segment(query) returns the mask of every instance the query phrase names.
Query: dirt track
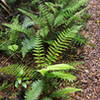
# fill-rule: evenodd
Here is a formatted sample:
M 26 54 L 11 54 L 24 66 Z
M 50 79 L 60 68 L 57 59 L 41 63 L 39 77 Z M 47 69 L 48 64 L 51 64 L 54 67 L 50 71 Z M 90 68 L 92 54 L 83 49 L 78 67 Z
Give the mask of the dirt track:
M 77 83 L 79 85 L 83 88 L 83 92 L 82 93 L 78 93 L 74 94 L 74 98 L 70 100 L 100 100 L 100 0 L 91 0 L 88 6 L 90 6 L 90 10 L 89 8 L 88 13 L 92 15 L 90 19 L 89 19 L 87 23 L 86 30 L 82 32 L 90 41 L 94 46 L 85 46 L 84 48 L 85 54 L 84 52 L 85 57 L 84 59 L 85 65 L 83 66 L 79 66 L 81 70 L 78 74 L 79 80 Z

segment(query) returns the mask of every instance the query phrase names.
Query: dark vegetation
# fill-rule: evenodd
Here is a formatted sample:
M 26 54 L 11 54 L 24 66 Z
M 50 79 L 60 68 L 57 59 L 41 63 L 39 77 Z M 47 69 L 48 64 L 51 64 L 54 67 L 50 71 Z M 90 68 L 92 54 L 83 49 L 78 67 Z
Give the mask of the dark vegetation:
M 88 9 L 86 6 L 88 0 L 32 0 L 10 0 L 6 3 L 1 0 L 0 4 L 0 8 L 2 16 L 0 15 L 1 19 L 0 30 L 0 50 L 1 54 L 6 56 L 13 61 L 13 64 L 6 66 L 0 64 L 0 78 L 1 76 L 0 85 L 1 83 L 0 90 L 0 96 L 1 100 L 38 100 L 65 100 L 69 98 L 68 93 L 83 91 L 78 87 L 80 86 L 74 87 L 73 83 L 77 78 L 75 75 L 75 73 L 78 69 L 75 68 L 75 66 L 82 64 L 81 58 L 84 56 L 79 55 L 82 50 L 83 46 L 87 43 L 87 38 L 86 40 L 82 34 L 81 36 L 81 30 L 84 29 L 86 20 L 91 16 L 84 12 Z

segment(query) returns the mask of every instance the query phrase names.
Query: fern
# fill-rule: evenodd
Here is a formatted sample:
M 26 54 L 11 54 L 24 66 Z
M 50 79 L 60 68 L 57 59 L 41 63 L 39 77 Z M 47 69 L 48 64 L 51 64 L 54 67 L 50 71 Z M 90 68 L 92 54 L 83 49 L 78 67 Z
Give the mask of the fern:
M 55 97 L 62 97 L 67 94 L 75 92 L 82 91 L 81 89 L 75 88 L 63 88 L 65 89 L 61 89 L 55 92 L 53 92 L 52 96 Z
M 38 100 L 39 97 L 43 89 L 44 84 L 43 86 L 43 84 L 47 81 L 46 80 L 47 77 L 52 79 L 52 78 L 56 77 L 54 78 L 60 78 L 65 80 L 72 81 L 76 79 L 77 78 L 73 75 L 69 73 L 65 73 L 62 71 L 66 70 L 66 71 L 70 70 L 74 70 L 75 69 L 72 65 L 74 64 L 59 64 L 47 66 L 46 68 L 43 68 L 39 70 L 33 70 L 33 69 L 26 66 L 21 65 L 16 65 L 18 64 L 14 65 L 11 65 L 7 67 L 0 68 L 0 72 L 4 73 L 8 75 L 19 76 L 20 71 L 23 70 L 24 74 L 23 72 L 23 77 L 29 77 L 29 79 L 32 79 L 34 77 L 35 80 L 38 76 L 35 75 L 38 75 L 40 72 L 42 76 L 40 76 L 38 77 L 44 81 L 39 80 L 33 83 L 32 85 L 32 89 L 27 92 L 26 93 L 26 97 L 25 95 L 26 100 Z M 58 95 L 60 95 L 57 97 L 61 97 L 63 93 L 64 94 L 73 92 L 80 91 L 80 89 L 72 88 L 70 88 L 66 89 L 66 88 L 62 90 L 59 90 L 53 93 L 54 94 L 49 97 L 54 97 Z M 79 64 L 78 62 L 76 65 Z
M 22 46 L 21 50 L 23 58 L 24 58 L 26 54 L 34 48 L 35 48 L 35 37 L 33 38 L 29 40 L 30 39 L 25 39 L 22 43 L 23 46 Z
M 58 35 L 57 39 L 53 42 L 52 46 L 49 47 L 47 55 L 46 54 L 47 59 L 46 60 L 48 64 L 53 64 L 51 63 L 56 61 L 58 56 L 67 48 L 70 46 L 71 40 L 75 38 L 76 37 L 76 33 L 80 30 L 81 26 L 76 26 L 72 27 L 72 28 L 65 31 L 64 31 Z
M 85 63 L 82 61 L 77 62 L 79 61 L 75 62 L 77 61 L 68 63 L 68 65 L 70 65 L 74 67 L 80 65 Z
M 65 15 L 66 18 L 71 17 L 79 8 L 80 10 L 80 7 L 86 4 L 88 0 L 79 0 L 81 1 L 77 1 L 69 5 L 64 9 Z
M 29 77 L 33 77 L 34 73 L 34 70 L 33 69 L 23 65 L 13 64 L 2 68 L 0 68 L 0 72 L 5 74 L 14 76 L 18 76 L 19 73 L 22 69 L 24 72 L 23 76 Z
M 45 73 L 49 71 L 54 71 L 67 70 L 76 69 L 74 67 L 66 64 L 58 64 L 54 65 L 51 65 L 46 68 L 44 68 L 40 70 L 37 71 L 39 72 L 43 75 L 47 74 Z
M 40 5 L 39 8 L 41 17 L 40 15 L 40 19 L 42 20 L 45 20 L 46 22 L 46 26 L 47 24 L 50 28 L 51 26 L 49 25 L 52 25 L 54 17 L 52 13 L 50 13 L 50 12 L 46 7 L 45 5 Z
M 60 71 L 58 72 L 54 72 L 46 73 L 46 77 L 53 78 L 60 78 L 65 80 L 72 81 L 76 80 L 76 76 L 72 75 L 73 74 L 62 72 L 64 71 Z
M 54 31 L 53 27 L 54 28 L 60 26 L 61 24 L 65 24 L 66 26 L 70 24 L 73 20 L 75 20 L 77 16 L 78 16 L 82 13 L 83 13 L 84 10 L 80 11 L 77 13 L 76 13 L 79 8 L 87 2 L 87 0 L 84 1 L 82 0 L 78 1 L 74 1 L 76 2 L 72 4 L 68 4 L 68 6 L 66 7 L 64 6 L 65 2 L 67 3 L 66 1 L 54 1 L 56 2 L 54 6 L 53 4 L 54 3 L 46 2 L 44 4 L 40 4 L 39 7 L 38 6 L 40 12 L 38 13 L 40 14 L 39 17 L 34 14 L 32 14 L 24 10 L 20 9 L 18 10 L 20 11 L 32 19 L 35 23 L 40 25 L 41 29 L 39 30 L 38 31 L 38 32 L 40 35 L 41 36 L 45 39 L 45 37 L 49 37 L 49 34 L 47 34 Z M 69 39 L 65 38 L 67 39 L 63 38 L 63 37 L 67 37 L 67 33 L 70 33 L 72 29 L 73 28 L 64 30 L 63 31 L 54 42 L 53 46 L 50 46 L 48 53 L 46 56 L 47 56 L 47 60 L 45 61 L 47 61 L 48 64 L 52 64 L 50 63 L 53 62 L 55 62 L 57 59 L 57 55 L 59 56 L 58 52 L 61 53 L 61 50 L 57 50 L 60 49 L 64 50 L 65 47 L 65 45 L 67 49 L 71 44 L 70 45 L 72 38 L 73 38 L 74 42 L 76 42 L 78 44 L 84 44 L 85 42 L 85 40 L 77 35 L 76 36 L 74 35 L 76 34 L 70 34 L 70 35 Z M 55 7 L 51 8 L 54 9 L 55 9 L 56 12 L 55 13 L 51 13 L 49 7 L 51 7 L 47 5 L 49 5 L 49 3 Z M 60 12 L 55 6 L 60 3 L 61 2 L 62 2 L 62 7 L 60 8 Z M 64 42 L 61 44 L 60 44 L 57 42 L 62 40 L 66 40 L 66 45 L 65 44 L 65 42 Z M 52 51 L 56 54 L 54 55 L 53 53 L 52 55 Z M 73 35 L 75 36 L 75 37 L 71 37 Z M 50 62 L 48 60 L 50 60 L 52 61 Z M 69 6 L 71 5 L 72 7 Z M 61 40 L 58 39 L 60 38 Z M 52 57 L 49 56 L 51 55 Z M 67 17 L 67 21 L 66 19 Z M 61 35 L 62 34 L 64 35 Z M 57 45 L 59 46 L 56 46 Z
M 34 20 L 35 24 L 39 24 L 40 22 L 38 18 L 35 14 L 33 14 L 28 11 L 26 11 L 22 9 L 18 9 L 18 10 L 27 16 L 32 19 L 33 22 Z
M 38 8 L 38 15 L 30 13 L 32 12 L 30 11 L 26 11 L 22 9 L 17 9 L 21 12 L 27 16 L 30 20 L 25 19 L 22 25 L 18 22 L 18 17 L 15 18 L 12 24 L 3 24 L 6 26 L 10 29 L 9 33 L 14 35 L 10 35 L 10 42 L 9 44 L 15 43 L 18 39 L 18 35 L 17 34 L 15 38 L 15 41 L 13 36 L 17 33 L 19 34 L 19 32 L 24 33 L 28 36 L 22 43 L 23 46 L 21 50 L 23 57 L 25 57 L 26 53 L 32 50 L 34 55 L 35 63 L 34 69 L 27 66 L 15 64 L 14 65 L 10 65 L 6 67 L 0 68 L 0 73 L 3 73 L 9 75 L 18 76 L 18 75 L 22 69 L 23 71 L 23 77 L 29 77 L 29 79 L 33 79 L 34 77 L 35 82 L 33 82 L 31 89 L 29 89 L 26 93 L 25 99 L 28 100 L 37 100 L 41 99 L 39 98 L 41 94 L 44 94 L 44 84 L 47 86 L 45 83 L 49 84 L 50 80 L 56 79 L 59 78 L 65 80 L 72 81 L 76 80 L 76 77 L 69 72 L 67 71 L 76 69 L 73 67 L 81 63 L 74 62 L 76 63 L 61 64 L 57 64 L 53 65 L 59 58 L 60 54 L 62 54 L 66 49 L 76 45 L 76 44 L 81 45 L 86 43 L 85 39 L 80 35 L 78 33 L 82 26 L 74 22 L 79 18 L 81 19 L 82 14 L 85 10 L 86 9 L 81 10 L 81 7 L 86 4 L 87 0 L 71 0 L 70 2 L 67 0 L 48 0 L 48 2 L 44 1 L 42 3 L 40 0 L 31 0 L 34 6 L 37 2 L 41 2 L 36 8 Z M 66 88 L 55 91 L 51 94 L 51 90 L 54 90 L 53 85 L 51 88 L 52 83 L 50 83 L 50 89 L 47 87 L 48 89 L 46 94 L 49 95 L 50 98 L 43 98 L 43 100 L 52 100 L 51 98 L 59 98 L 64 96 L 69 93 L 80 91 L 81 91 L 81 89 L 73 88 Z M 51 45 L 45 46 L 45 44 L 44 46 L 46 39 L 48 44 L 48 40 L 52 41 Z M 33 32 L 27 27 L 31 25 L 33 26 Z M 32 33 L 34 33 L 34 37 L 31 38 L 32 35 L 28 35 Z M 74 23 L 76 25 L 71 25 Z M 42 80 L 38 80 L 38 78 L 40 79 Z M 29 23 L 26 22 L 30 21 L 29 22 Z M 44 48 L 47 47 L 46 49 Z
M 10 83 L 9 85 L 7 81 L 4 81 L 0 87 L 0 91 L 7 89 L 10 85 Z
M 7 26 L 7 27 L 11 28 L 11 30 L 19 32 L 26 33 L 26 34 L 29 33 L 29 30 L 28 30 L 20 25 L 20 24 L 18 20 L 18 15 L 17 17 L 13 19 L 13 23 L 11 24 L 4 23 L 3 25 Z
M 25 100 L 38 100 L 38 98 L 42 91 L 43 87 L 43 81 L 41 80 L 39 80 L 32 83 L 32 85 L 31 90 L 28 90 L 26 93 Z
M 44 66 L 45 66 L 45 62 L 44 58 L 45 60 L 44 55 L 44 50 L 41 39 L 39 36 L 40 35 L 37 35 L 35 43 L 35 47 L 33 51 L 35 53 L 32 55 L 36 56 L 34 58 L 37 65 L 38 63 L 38 67 L 40 67 L 41 65 L 41 67 Z
M 63 8 L 63 11 L 61 8 L 60 12 L 59 10 L 56 16 L 54 24 L 55 26 L 59 26 L 63 24 L 65 24 L 65 26 L 67 22 L 67 25 L 71 22 L 74 21 L 74 20 L 77 15 L 81 15 L 82 12 L 83 14 L 83 10 L 81 11 L 77 11 L 80 10 L 81 6 L 85 5 L 86 4 L 88 0 L 83 0 L 77 1 L 77 0 L 72 3 Z
M 85 12 L 83 11 L 86 11 L 87 8 L 85 8 L 77 12 L 72 16 L 71 15 L 69 19 L 64 21 L 62 24 L 66 23 L 65 24 L 66 28 L 68 25 L 71 25 L 69 24 L 76 20 L 79 19 L 77 20 L 82 19 L 80 17 L 84 15 L 81 15 Z

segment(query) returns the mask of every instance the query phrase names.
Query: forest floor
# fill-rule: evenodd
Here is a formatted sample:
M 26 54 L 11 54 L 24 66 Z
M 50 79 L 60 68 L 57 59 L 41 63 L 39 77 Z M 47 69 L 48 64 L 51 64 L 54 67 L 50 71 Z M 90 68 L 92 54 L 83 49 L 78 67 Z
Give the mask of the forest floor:
M 78 66 L 79 69 L 81 69 L 81 71 L 79 71 L 78 76 L 78 80 L 77 85 L 81 85 L 82 89 L 83 87 L 83 92 L 74 94 L 72 99 L 70 100 L 100 100 L 100 0 L 91 0 L 88 6 L 90 6 L 90 10 L 89 8 L 88 12 L 91 16 L 91 18 L 87 21 L 86 30 L 83 31 L 84 36 L 95 46 L 89 46 L 89 45 L 84 47 L 84 57 L 85 55 L 84 62 L 85 62 L 84 66 Z
M 84 48 L 84 57 L 85 55 L 84 60 L 85 64 L 81 66 L 78 66 L 79 70 L 80 69 L 78 73 L 77 72 L 78 81 L 76 82 L 76 86 L 80 86 L 83 90 L 83 92 L 76 93 L 72 94 L 71 99 L 69 100 L 100 100 L 100 0 L 91 0 L 88 6 L 90 6 L 90 10 L 89 8 L 88 12 L 91 16 L 91 17 L 87 22 L 86 26 L 86 30 L 82 30 L 84 31 L 82 32 L 87 39 L 88 37 L 89 42 L 91 42 L 92 46 L 88 45 L 87 44 Z M 8 65 L 12 63 L 12 61 L 8 61 L 8 58 L 5 57 L 0 54 L 0 67 L 1 65 L 5 66 L 3 65 Z

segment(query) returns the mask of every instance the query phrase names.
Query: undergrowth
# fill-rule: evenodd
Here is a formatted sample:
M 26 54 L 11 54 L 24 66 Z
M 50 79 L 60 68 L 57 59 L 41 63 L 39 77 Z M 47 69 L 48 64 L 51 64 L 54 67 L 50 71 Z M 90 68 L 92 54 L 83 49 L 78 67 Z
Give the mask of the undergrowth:
M 83 18 L 85 14 L 84 10 L 88 9 L 83 6 L 89 1 L 87 0 L 69 0 L 71 1 L 65 0 L 42 0 L 44 1 L 38 0 L 32 0 L 32 2 L 30 2 L 30 6 L 33 6 L 33 11 L 32 13 L 32 9 L 27 9 L 27 7 L 24 7 L 18 8 L 19 13 L 20 12 L 18 16 L 13 17 L 10 23 L 2 23 L 2 25 L 6 28 L 2 31 L 0 31 L 0 51 L 4 51 L 8 54 L 10 55 L 15 53 L 20 54 L 22 55 L 22 59 L 26 57 L 26 54 L 27 56 L 29 52 L 34 55 L 32 55 L 35 62 L 32 63 L 34 63 L 34 67 L 33 68 L 19 63 L 0 68 L 0 72 L 5 74 L 8 75 L 12 75 L 17 80 L 12 84 L 14 84 L 16 88 L 26 88 L 24 99 L 27 100 L 55 100 L 63 98 L 65 100 L 66 100 L 68 95 L 66 97 L 66 94 L 74 92 L 81 91 L 82 90 L 74 87 L 66 87 L 62 88 L 58 82 L 62 80 L 72 82 L 77 79 L 75 75 L 71 74 L 71 70 L 76 70 L 75 66 L 81 64 L 81 62 L 58 64 L 59 58 L 63 53 L 65 51 L 68 49 L 80 47 L 86 44 L 86 39 L 79 33 L 82 28 L 84 25 L 85 20 L 81 18 Z M 23 16 L 24 20 L 19 21 L 21 16 Z M 2 91 L 5 84 L 1 86 Z M 57 88 L 59 87 L 60 89 Z

